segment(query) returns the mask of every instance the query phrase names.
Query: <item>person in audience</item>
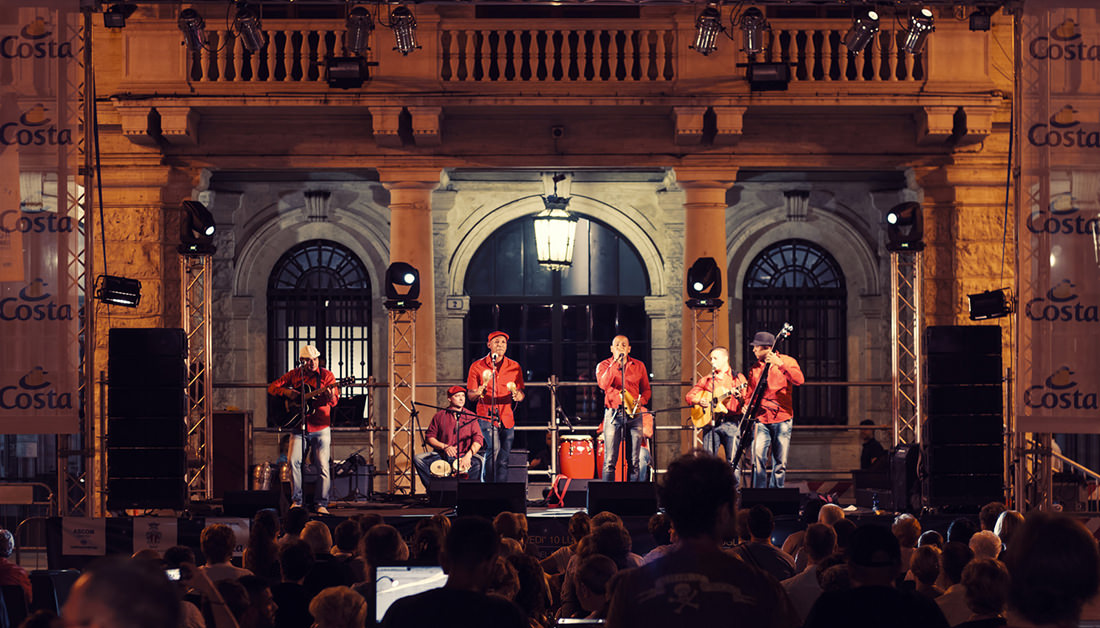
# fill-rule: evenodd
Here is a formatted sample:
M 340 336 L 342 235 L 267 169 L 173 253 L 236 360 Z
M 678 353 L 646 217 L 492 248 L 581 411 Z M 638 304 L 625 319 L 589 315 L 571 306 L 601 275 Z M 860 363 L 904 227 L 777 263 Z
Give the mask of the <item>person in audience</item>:
M 1020 512 L 1013 510 L 1007 510 L 999 516 L 994 528 L 994 533 L 1001 539 L 1002 545 L 1002 561 L 1004 558 L 1003 554 L 1008 550 L 1010 541 L 1016 532 L 1024 524 L 1024 517 Z
M 655 544 L 654 548 L 643 557 L 643 564 L 651 562 L 662 556 L 669 551 L 671 551 L 676 540 L 675 530 L 671 527 L 671 521 L 666 514 L 662 512 L 658 512 L 651 516 L 648 523 L 648 530 Z
M 494 528 L 502 538 L 510 538 L 516 540 L 519 544 L 522 551 L 526 551 L 528 533 L 526 516 L 521 514 L 506 512 L 501 512 L 494 518 L 493 523 Z
M 417 561 L 434 564 L 439 564 L 439 558 L 442 551 L 444 540 L 443 534 L 438 527 L 432 525 L 418 528 L 414 535 L 410 551 L 410 555 L 414 557 Z
M 802 551 L 804 540 L 805 529 L 811 524 L 818 522 L 821 508 L 826 502 L 818 496 L 807 501 L 806 505 L 799 512 L 799 524 L 801 529 L 792 533 L 784 540 L 781 549 L 795 559 L 796 569 L 799 573 L 804 570 L 808 562 L 807 558 Z
M 961 517 L 953 520 L 949 525 L 946 537 L 946 542 L 960 542 L 968 545 L 970 539 L 978 530 L 976 524 L 969 518 Z
M 983 530 L 973 535 L 968 544 L 974 555 L 974 559 L 987 558 L 999 558 L 1002 548 L 1002 544 L 1000 539 L 992 530 Z
M 284 540 L 280 545 L 279 558 L 283 581 L 272 587 L 273 599 L 277 606 L 275 620 L 275 628 L 309 628 L 313 622 L 309 609 L 310 599 L 303 585 L 304 580 L 314 561 L 313 553 L 306 542 L 298 538 Z
M 511 538 L 501 538 L 501 544 L 500 557 L 503 559 L 511 556 L 525 554 L 523 549 L 519 542 Z
M 901 572 L 900 545 L 891 531 L 887 527 L 870 524 L 858 528 L 853 535 L 851 549 L 847 557 L 847 564 L 853 587 L 849 590 L 823 593 L 812 607 L 803 628 L 837 627 L 854 628 L 889 626 L 896 628 L 945 628 L 949 626 L 933 601 L 912 592 L 895 588 L 895 582 Z
M 803 553 L 806 557 L 807 565 L 801 572 L 781 582 L 797 612 L 800 620 L 804 621 L 814 603 L 823 591 L 819 578 L 818 565 L 835 552 L 836 546 L 836 532 L 829 526 L 814 522 L 805 531 L 804 536 Z
M 833 555 L 830 560 L 834 557 L 841 559 L 841 564 L 830 565 L 824 568 L 819 571 L 819 578 L 823 593 L 842 591 L 848 590 L 852 588 L 852 584 L 847 564 L 844 562 L 843 555 L 838 553 Z
M 504 552 L 506 546 L 502 546 L 502 551 L 495 560 L 486 590 L 486 594 L 495 595 L 513 602 L 519 590 L 519 582 L 518 575 L 513 565 L 507 561 Z M 513 539 L 504 539 L 513 543 L 518 549 L 518 543 Z M 523 555 L 522 551 L 516 551 L 515 555 Z
M 726 461 L 699 451 L 676 458 L 668 467 L 661 490 L 661 500 L 680 539 L 674 549 L 652 563 L 619 573 L 613 582 L 606 623 L 609 628 L 673 628 L 714 626 L 736 621 L 738 625 L 765 628 L 793 627 L 798 625 L 798 618 L 786 594 L 774 579 L 722 550 L 720 544 L 732 531 L 736 514 L 736 484 L 731 467 Z
M 180 622 L 180 603 L 176 590 L 165 574 L 163 569 L 144 561 L 134 561 L 117 557 L 110 557 L 93 562 L 75 582 L 66 600 L 61 613 L 65 626 L 96 628 L 161 628 L 178 626 Z
M 200 548 L 205 558 L 205 564 L 200 568 L 209 579 L 215 583 L 225 580 L 234 580 L 245 575 L 254 575 L 250 570 L 237 567 L 231 564 L 232 555 L 236 544 L 236 536 L 232 528 L 223 524 L 213 524 L 205 527 L 200 536 Z
M 242 616 L 238 618 L 241 628 L 274 628 L 277 609 L 269 583 L 266 579 L 256 576 L 243 576 L 237 582 L 247 591 L 249 603 Z
M 616 518 L 596 527 L 580 546 L 577 553 L 570 561 L 562 587 L 561 602 L 558 617 L 573 618 L 584 616 L 576 592 L 576 570 L 583 559 L 594 554 L 604 555 L 612 559 L 620 569 L 641 565 L 641 558 L 631 552 L 632 542 L 629 533 L 622 524 L 620 519 Z
M 243 555 L 243 567 L 255 574 L 265 579 L 271 584 L 278 583 L 280 579 L 277 538 L 280 524 L 277 511 L 269 508 L 259 510 L 254 516 L 251 524 L 249 540 Z
M 309 512 L 303 508 L 290 508 L 286 514 L 284 528 L 285 532 L 279 541 L 292 538 L 298 538 L 303 528 L 309 520 L 310 516 Z
M 374 567 L 406 560 L 409 558 L 409 548 L 396 528 L 386 524 L 380 524 L 372 527 L 361 539 L 359 549 L 359 555 L 363 560 L 367 576 L 366 580 L 353 586 L 353 590 L 364 596 L 369 602 L 373 603 L 373 573 Z M 373 606 L 370 610 L 372 617 L 374 613 Z
M 837 545 L 838 551 L 847 552 L 850 548 L 853 536 L 856 530 L 856 524 L 848 519 L 841 519 L 832 525 L 837 537 Z
M 944 542 L 942 535 L 937 530 L 926 530 L 920 536 L 917 545 L 919 547 L 930 545 L 934 546 L 942 550 Z
M 912 555 L 921 534 L 921 527 L 919 521 L 909 513 L 902 513 L 896 517 L 891 528 L 892 532 L 898 540 L 901 548 L 901 557 L 903 566 L 909 566 Z
M 368 618 L 368 609 L 366 601 L 363 597 L 345 586 L 337 586 L 324 589 L 311 600 L 309 610 L 315 619 L 314 628 L 363 628 Z
M 1006 620 L 1003 614 L 1007 602 L 1010 586 L 1010 578 L 1006 567 L 1000 561 L 987 558 L 976 558 L 967 565 L 963 572 L 962 581 L 966 591 L 966 601 L 971 614 L 967 621 L 958 624 L 955 628 L 998 628 L 1006 625 Z
M 332 553 L 332 537 L 328 526 L 323 522 L 314 520 L 307 523 L 303 529 L 301 535 L 302 540 L 309 544 L 314 556 L 314 562 L 303 583 L 307 593 L 312 598 L 326 588 L 342 586 L 349 587 L 355 583 L 354 575 L 349 565 L 337 559 Z
M 390 606 L 381 623 L 383 628 L 425 627 L 478 628 L 489 626 L 496 628 L 526 628 L 527 622 L 519 608 L 513 603 L 485 593 L 499 549 L 499 537 L 489 521 L 476 517 L 461 517 L 454 521 L 446 538 L 442 560 L 443 566 L 448 576 L 446 584 L 442 587 L 399 599 Z
M 835 527 L 836 522 L 844 519 L 845 515 L 843 509 L 839 506 L 835 504 L 825 504 L 820 508 L 818 522 Z
M 195 553 L 190 547 L 179 545 L 167 548 L 164 552 L 163 563 L 164 569 L 180 569 L 180 579 L 173 581 L 173 585 L 176 589 L 178 597 L 182 598 L 180 628 L 206 628 L 206 622 L 201 610 L 201 597 L 195 594 L 188 594 L 189 586 L 188 582 L 183 576 L 185 571 L 190 571 L 196 562 Z
M 937 582 L 945 592 L 935 600 L 950 624 L 953 626 L 964 621 L 969 617 L 970 613 L 965 601 L 965 586 L 961 583 L 962 573 L 965 567 L 974 557 L 968 545 L 958 542 L 948 542 L 944 544 L 941 556 L 941 579 Z
M 160 552 L 155 549 L 149 548 L 144 548 L 134 553 L 131 557 L 132 560 L 140 560 L 159 564 L 162 559 Z
M 923 546 L 914 550 L 911 555 L 909 570 L 912 574 L 916 583 L 915 591 L 920 594 L 930 599 L 935 599 L 943 595 L 944 590 L 936 585 L 941 569 L 941 551 L 934 546 Z
M 594 554 L 583 559 L 578 566 L 576 578 L 577 595 L 586 619 L 604 619 L 607 613 L 608 599 L 608 585 L 611 579 L 619 570 L 618 566 L 610 558 L 598 554 Z
M 18 628 L 58 628 L 59 624 L 59 618 L 53 611 L 41 609 L 30 614 L 20 623 Z
M 365 563 L 358 555 L 357 551 L 360 539 L 360 528 L 358 523 L 349 519 L 342 522 L 336 526 L 333 536 L 333 546 L 331 552 L 337 562 L 347 566 L 352 575 L 352 583 L 358 583 L 366 580 Z
M 238 626 L 242 626 L 242 620 L 250 605 L 250 598 L 248 592 L 238 580 L 222 580 L 214 584 L 226 607 L 232 615 Z
M 985 504 L 979 511 L 979 520 L 980 530 L 990 531 L 994 531 L 995 525 L 1001 513 L 1005 512 L 1006 508 L 1005 504 L 1001 502 L 996 501 Z
M 529 628 L 545 628 L 548 622 L 547 611 L 550 598 L 546 575 L 536 559 L 526 554 L 518 554 L 508 557 L 508 561 L 515 570 L 517 575 L 519 588 L 513 600 L 527 618 Z
M 749 543 L 739 545 L 731 550 L 734 555 L 748 563 L 761 569 L 781 581 L 794 576 L 796 572 L 794 558 L 772 544 L 771 537 L 774 530 L 774 517 L 769 508 L 757 503 L 748 512 L 748 523 L 751 539 Z
M 541 566 L 547 574 L 555 574 L 564 573 L 570 559 L 576 551 L 581 539 L 588 535 L 592 530 L 591 519 L 585 511 L 579 511 L 570 516 L 568 530 L 572 542 L 556 550 L 540 562 Z
M 0 529 L 0 585 L 15 585 L 23 588 L 27 604 L 31 603 L 32 591 L 29 576 L 25 569 L 17 564 L 8 560 L 15 549 L 15 540 L 11 532 L 6 529 Z
M 361 539 L 367 532 L 371 528 L 376 525 L 384 524 L 384 519 L 379 513 L 373 512 L 369 512 L 365 513 L 359 513 L 349 518 L 359 524 L 360 531 L 359 535 Z
M 1100 586 L 1100 551 L 1095 537 L 1080 522 L 1065 515 L 1032 512 L 1013 538 L 1013 544 L 1006 557 L 1006 564 L 1011 580 L 1009 599 L 1010 610 L 1008 625 L 1016 625 L 1015 616 L 1042 628 L 1059 628 L 1077 626 L 1085 603 L 1096 595 Z

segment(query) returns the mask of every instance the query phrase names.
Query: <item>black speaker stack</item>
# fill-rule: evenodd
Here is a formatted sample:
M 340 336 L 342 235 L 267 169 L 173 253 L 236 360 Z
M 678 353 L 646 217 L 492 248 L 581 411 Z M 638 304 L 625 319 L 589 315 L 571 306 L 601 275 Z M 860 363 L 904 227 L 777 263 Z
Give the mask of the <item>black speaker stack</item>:
M 183 329 L 157 328 L 116 328 L 109 331 L 107 429 L 107 507 L 112 510 L 160 508 L 182 510 L 185 506 L 186 431 L 187 397 L 186 338 Z
M 1005 459 L 1001 330 L 999 326 L 929 326 L 926 331 L 925 355 L 927 401 L 923 431 L 923 492 L 925 505 L 933 508 L 975 512 L 988 502 L 1004 500 L 1003 472 Z

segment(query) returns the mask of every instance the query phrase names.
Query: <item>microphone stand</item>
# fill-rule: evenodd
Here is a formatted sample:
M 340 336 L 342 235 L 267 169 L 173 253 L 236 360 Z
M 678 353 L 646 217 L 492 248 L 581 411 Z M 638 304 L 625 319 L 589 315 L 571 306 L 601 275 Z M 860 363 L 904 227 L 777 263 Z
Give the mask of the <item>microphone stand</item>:
M 619 435 L 616 456 L 622 455 L 622 468 L 624 481 L 631 481 L 631 473 L 635 472 L 632 451 L 628 453 L 626 447 L 632 444 L 633 433 L 628 435 L 629 421 L 625 406 L 626 391 L 625 386 L 625 371 L 628 358 L 625 354 L 622 360 L 617 360 L 620 372 L 620 383 L 621 387 L 620 402 L 615 414 L 619 422 Z M 616 457 L 614 466 L 618 466 L 618 461 Z
M 418 405 L 423 407 L 446 411 L 452 411 L 456 416 L 455 435 L 456 451 L 459 443 L 458 435 L 462 427 L 479 420 L 491 420 L 491 417 L 484 416 L 471 412 L 467 409 L 463 408 L 457 411 L 453 411 L 451 407 L 443 407 L 416 401 L 413 401 L 414 406 Z M 422 433 L 422 438 L 426 447 L 431 447 L 427 442 L 426 438 Z M 464 421 L 458 420 L 461 417 L 470 417 Z
M 498 430 L 501 426 L 500 411 L 497 405 L 497 386 L 498 366 L 490 353 L 491 369 L 491 392 L 489 408 L 490 436 L 490 469 L 483 469 L 483 478 L 491 470 L 493 479 L 485 481 L 497 482 L 497 469 L 499 462 L 499 458 L 503 453 L 498 447 Z M 503 362 L 503 356 L 500 356 L 501 366 Z

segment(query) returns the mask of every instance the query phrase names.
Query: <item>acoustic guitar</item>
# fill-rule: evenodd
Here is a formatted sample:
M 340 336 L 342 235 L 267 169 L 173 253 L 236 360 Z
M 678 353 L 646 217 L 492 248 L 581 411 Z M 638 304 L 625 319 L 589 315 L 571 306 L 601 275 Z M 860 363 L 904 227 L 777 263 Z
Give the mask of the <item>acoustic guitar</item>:
M 307 383 L 302 391 L 294 390 L 295 394 L 293 398 L 286 398 L 285 403 L 285 411 L 284 418 L 278 422 L 281 428 L 288 429 L 297 427 L 305 416 L 312 414 L 316 409 L 317 398 L 323 393 L 333 388 L 349 386 L 355 384 L 355 379 L 351 377 L 345 377 L 325 386 L 314 389 Z
M 735 397 L 740 398 L 747 387 L 747 382 L 742 382 L 733 389 L 725 393 L 713 396 L 709 406 L 696 405 L 692 407 L 690 419 L 695 429 L 700 429 L 712 424 L 718 425 L 727 420 L 730 414 L 725 404 Z

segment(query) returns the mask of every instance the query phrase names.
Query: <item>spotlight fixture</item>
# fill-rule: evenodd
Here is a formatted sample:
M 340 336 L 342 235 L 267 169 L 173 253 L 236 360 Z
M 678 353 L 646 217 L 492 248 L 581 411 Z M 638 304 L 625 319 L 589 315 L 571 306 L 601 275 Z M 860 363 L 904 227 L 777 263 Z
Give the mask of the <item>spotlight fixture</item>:
M 133 308 L 138 306 L 141 298 L 141 284 L 138 280 L 115 276 L 105 275 L 99 275 L 96 280 L 94 291 L 95 298 L 103 303 Z
M 739 21 L 739 26 L 742 31 L 743 50 L 748 54 L 754 55 L 764 51 L 764 32 L 770 28 L 768 23 L 762 12 L 757 7 L 750 7 L 743 12 Z
M 717 36 L 722 30 L 720 11 L 716 3 L 710 3 L 700 14 L 696 21 L 696 36 L 691 48 L 704 55 L 717 51 Z
M 983 7 L 979 6 L 969 15 L 969 31 L 990 31 L 992 23 L 992 15 L 997 10 L 993 7 Z
M 360 56 L 369 48 L 368 41 L 373 28 L 373 20 L 367 9 L 361 6 L 356 6 L 350 10 L 346 22 L 345 49 L 348 54 L 355 56 Z
M 395 39 L 395 49 L 406 55 L 421 47 L 416 41 L 416 20 L 411 11 L 403 5 L 394 8 L 390 15 L 390 27 L 393 31 Z
M 886 214 L 887 230 L 887 239 L 886 248 L 891 252 L 910 251 L 919 251 L 924 249 L 923 236 L 923 223 L 922 212 L 920 204 L 915 202 L 907 202 L 895 206 Z
M 383 305 L 388 309 L 403 311 L 418 309 L 421 304 L 416 300 L 419 296 L 420 286 L 419 271 L 410 264 L 403 262 L 392 262 L 387 269 L 385 289 L 386 300 Z
M 557 183 L 567 178 L 563 173 L 553 176 L 554 189 L 552 194 L 543 197 L 544 209 L 535 216 L 534 225 L 537 259 L 540 265 L 552 271 L 564 270 L 571 267 L 577 226 L 579 219 L 567 210 L 570 198 L 557 196 Z
M 969 316 L 972 321 L 984 320 L 1005 317 L 1013 311 L 1013 301 L 1006 287 L 1001 289 L 968 295 L 969 309 Z
M 925 7 L 920 9 L 916 15 L 911 15 L 909 19 L 908 29 L 902 47 L 908 54 L 919 54 L 922 50 L 929 35 L 935 30 L 933 13 L 931 9 Z
M 791 79 L 791 70 L 788 64 L 780 62 L 751 62 L 747 65 L 746 78 L 752 91 L 782 91 L 787 90 Z
M 182 11 L 178 17 L 177 26 L 182 33 L 184 38 L 184 42 L 191 51 L 197 51 L 206 47 L 205 22 L 201 15 L 191 7 Z
M 103 23 L 106 28 L 124 28 L 126 21 L 137 9 L 137 5 L 126 2 L 120 2 L 112 5 L 103 13 Z
M 346 56 L 344 57 L 326 57 L 325 64 L 325 79 L 330 87 L 342 89 L 352 89 L 361 87 L 365 81 L 370 79 L 368 63 L 363 56 Z
M 235 22 L 238 35 L 241 39 L 243 46 L 248 50 L 252 52 L 256 52 L 263 48 L 266 42 L 266 37 L 263 31 L 259 17 L 254 10 L 246 5 L 241 5 L 236 14 Z
M 696 260 L 688 270 L 686 284 L 686 291 L 689 298 L 686 303 L 689 308 L 698 309 L 713 309 L 721 306 L 723 301 L 719 298 L 722 290 L 721 279 L 721 271 L 713 257 L 703 257 Z
M 879 16 L 877 12 L 873 10 L 867 10 L 855 18 L 852 25 L 845 36 L 844 42 L 849 51 L 855 53 L 861 52 L 871 41 L 874 36 L 879 30 Z
M 180 222 L 180 235 L 181 243 L 178 250 L 181 255 L 212 255 L 216 250 L 213 241 L 216 226 L 213 216 L 203 204 L 196 201 L 184 200 L 181 205 L 183 212 Z

